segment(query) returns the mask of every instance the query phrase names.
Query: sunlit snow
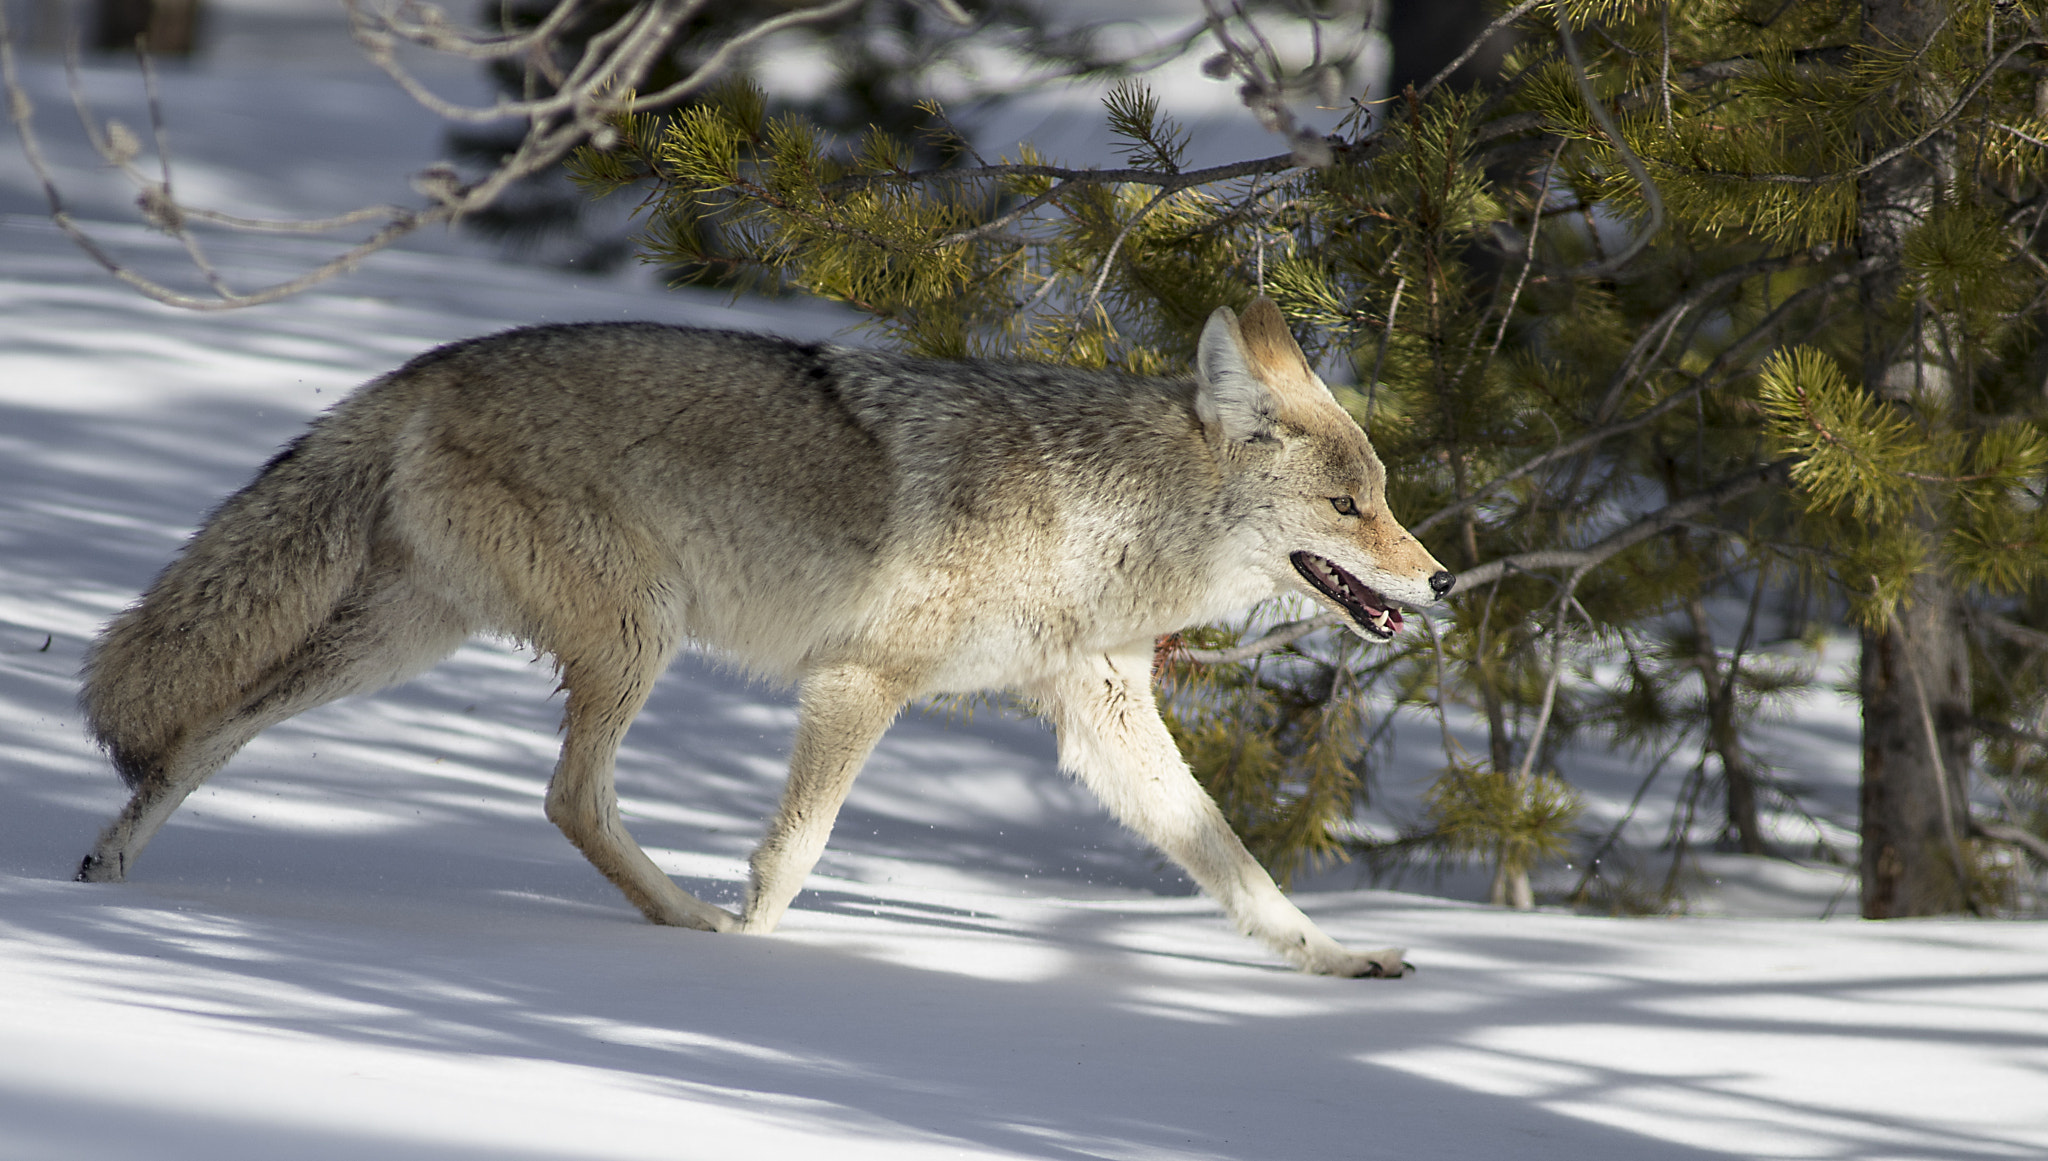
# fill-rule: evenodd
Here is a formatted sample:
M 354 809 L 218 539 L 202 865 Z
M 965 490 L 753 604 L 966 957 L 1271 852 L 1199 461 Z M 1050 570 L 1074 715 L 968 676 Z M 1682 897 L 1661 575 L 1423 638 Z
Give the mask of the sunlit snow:
M 1478 906 L 1471 876 L 1372 891 L 1349 869 L 1319 875 L 1298 898 L 1328 931 L 1357 946 L 1405 945 L 1420 974 L 1399 982 L 1317 980 L 1284 971 L 1056 772 L 1046 730 L 1000 713 L 911 715 L 888 735 L 846 809 L 830 851 L 777 937 L 714 936 L 648 927 L 541 816 L 560 708 L 546 665 L 504 642 L 478 641 L 411 685 L 309 714 L 263 736 L 173 818 L 126 885 L 80 886 L 69 875 L 123 793 L 78 726 L 75 672 L 92 631 L 139 590 L 201 516 L 337 394 L 436 343 L 523 322 L 643 317 L 827 338 L 849 321 L 831 310 L 658 293 L 637 272 L 601 277 L 502 264 L 462 239 L 425 239 L 307 295 L 253 311 L 198 316 L 149 304 L 103 275 L 51 227 L 18 152 L 0 150 L 0 1159 L 1043 1158 L 1851 1159 L 2048 1157 L 2048 929 L 2032 923 L 1854 921 L 1853 883 L 1833 868 L 1709 857 L 1692 919 L 1620 920 Z M 219 53 L 163 77 L 185 188 L 245 211 L 325 212 L 405 193 L 405 175 L 436 158 L 438 128 L 338 47 L 338 22 L 250 3 L 220 5 Z M 619 775 L 628 823 L 662 867 L 708 899 L 734 904 L 790 739 L 791 699 L 685 655 L 626 742 Z M 1822 692 L 1767 735 L 1776 761 L 1801 779 L 1833 841 L 1854 824 L 1855 706 Z M 121 218 L 129 201 L 79 146 L 53 59 L 29 56 L 38 115 L 86 219 L 130 262 L 173 272 L 175 247 Z M 1404 721 L 1373 826 L 1398 824 L 1434 765 L 1437 725 Z M 1566 769 L 1608 821 L 1625 806 L 1645 762 L 1580 746 Z M 288 272 L 315 252 L 307 242 L 243 240 L 217 247 L 235 276 Z M 147 124 L 132 69 L 92 64 L 85 88 L 131 124 Z

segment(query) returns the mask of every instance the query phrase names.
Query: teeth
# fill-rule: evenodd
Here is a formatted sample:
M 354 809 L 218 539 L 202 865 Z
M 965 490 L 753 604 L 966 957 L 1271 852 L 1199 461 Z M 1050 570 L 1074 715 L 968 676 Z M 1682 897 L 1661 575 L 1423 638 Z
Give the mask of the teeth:
M 1384 606 L 1383 600 L 1377 592 L 1368 588 L 1362 591 L 1333 561 L 1303 551 L 1293 557 L 1298 566 L 1328 594 L 1346 606 L 1356 616 L 1361 614 L 1375 635 L 1389 639 L 1397 633 L 1400 625 L 1399 614 Z

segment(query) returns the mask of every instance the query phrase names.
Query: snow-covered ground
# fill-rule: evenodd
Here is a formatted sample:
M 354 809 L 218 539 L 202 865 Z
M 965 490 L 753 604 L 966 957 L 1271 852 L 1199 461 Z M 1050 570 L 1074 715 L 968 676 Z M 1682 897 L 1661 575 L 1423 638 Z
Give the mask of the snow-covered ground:
M 99 623 L 132 598 L 206 510 L 337 394 L 432 344 L 517 323 L 635 316 L 827 336 L 847 322 L 833 311 L 654 293 L 637 273 L 595 278 L 503 265 L 462 239 L 425 239 L 321 290 L 260 310 L 200 316 L 151 305 L 100 274 L 42 218 L 24 166 L 0 153 L 0 1159 L 1007 1157 L 1222 1158 L 2016 1158 L 2048 1156 L 2048 931 L 2038 924 L 1892 923 L 1757 917 L 1820 914 L 1854 885 L 1828 868 L 1709 860 L 1699 917 L 1647 921 L 1501 912 L 1467 902 L 1473 883 L 1449 879 L 1437 896 L 1359 889 L 1348 870 L 1318 876 L 1302 905 L 1342 940 L 1407 946 L 1421 973 L 1401 982 L 1311 980 L 1281 970 L 1053 769 L 1050 735 L 1031 721 L 915 715 L 892 730 L 853 795 L 823 865 L 775 938 L 719 937 L 647 927 L 541 817 L 559 710 L 544 666 L 503 643 L 478 641 L 414 684 L 308 714 L 262 737 L 175 816 L 126 885 L 79 886 L 68 875 L 123 795 L 81 733 L 73 704 L 80 653 Z M 219 53 L 163 78 L 182 182 L 242 208 L 323 212 L 405 192 L 404 174 L 434 159 L 438 129 L 320 38 L 322 24 L 247 1 L 223 9 Z M 774 800 L 793 716 L 789 698 L 685 657 L 635 727 L 619 765 L 627 820 L 659 863 L 708 898 L 735 901 L 752 839 Z M 1853 820 L 1854 711 L 1823 693 L 1770 735 L 1779 767 L 1810 789 L 1827 828 Z M 41 115 L 84 217 L 103 224 L 126 205 L 63 130 L 62 78 L 46 58 L 28 61 Z M 1643 773 L 1639 761 L 1581 748 L 1567 769 L 1601 816 L 1614 817 Z M 1384 821 L 1397 820 L 1430 768 L 1436 727 L 1418 719 L 1384 780 Z M 217 246 L 231 269 L 283 272 L 312 250 L 274 239 Z M 116 250 L 152 270 L 176 268 L 169 244 L 135 226 L 106 226 Z M 94 67 L 85 88 L 140 126 L 132 74 Z

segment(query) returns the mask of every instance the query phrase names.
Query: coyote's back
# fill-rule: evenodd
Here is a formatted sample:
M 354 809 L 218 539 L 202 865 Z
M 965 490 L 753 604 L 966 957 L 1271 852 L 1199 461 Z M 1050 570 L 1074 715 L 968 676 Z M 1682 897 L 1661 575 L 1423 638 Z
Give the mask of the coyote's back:
M 369 385 L 334 408 L 213 513 L 180 555 L 92 647 L 82 696 L 88 723 L 135 794 L 80 867 L 82 880 L 118 879 L 181 800 L 263 728 L 339 696 L 386 686 L 429 667 L 476 631 L 511 634 L 553 657 L 567 695 L 564 746 L 546 796 L 548 816 L 653 921 L 716 930 L 771 930 L 818 854 L 855 771 L 904 700 L 928 692 L 1008 687 L 1035 699 L 1061 729 L 1063 761 L 1216 894 L 1245 927 L 1308 968 L 1352 974 L 1398 970 L 1398 956 L 1343 953 L 1278 896 L 1174 755 L 1132 664 L 1156 634 L 1223 614 L 1289 584 L 1347 612 L 1363 633 L 1390 634 L 1392 600 L 1430 600 L 1448 575 L 1384 511 L 1377 463 L 1265 303 L 1238 320 L 1222 310 L 1205 333 L 1202 376 L 1161 380 L 1038 366 L 938 362 L 747 335 L 635 323 L 533 328 L 439 348 Z M 617 743 L 683 642 L 713 645 L 757 672 L 801 683 L 802 711 L 785 802 L 755 858 L 746 911 L 737 917 L 682 892 L 644 856 L 620 823 L 611 776 Z M 1273 523 L 1276 503 L 1318 493 L 1335 498 Z

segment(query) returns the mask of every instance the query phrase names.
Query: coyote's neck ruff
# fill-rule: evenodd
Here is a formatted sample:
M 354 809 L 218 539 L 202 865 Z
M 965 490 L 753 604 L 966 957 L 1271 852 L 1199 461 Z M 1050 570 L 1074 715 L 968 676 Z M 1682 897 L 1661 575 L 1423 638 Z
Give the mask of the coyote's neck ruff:
M 1089 784 L 1121 819 L 1181 864 L 1248 932 L 1306 970 L 1345 975 L 1400 974 L 1400 952 L 1350 953 L 1315 929 L 1250 857 L 1182 763 L 1154 707 L 1148 676 L 1153 637 L 1295 590 L 1343 612 L 1361 637 L 1386 640 L 1402 628 L 1397 604 L 1427 604 L 1449 588 L 1450 576 L 1385 508 L 1383 470 L 1365 437 L 1315 376 L 1273 305 L 1261 298 L 1240 319 L 1220 308 L 1203 331 L 1195 377 L 1164 380 L 1036 365 L 943 362 L 740 334 L 637 324 L 536 327 L 439 348 L 357 392 L 320 420 L 224 505 L 89 654 L 83 699 L 92 729 L 135 794 L 83 864 L 81 879 L 119 879 L 181 800 L 261 729 L 326 701 L 395 683 L 432 665 L 475 631 L 511 633 L 554 657 L 567 692 L 566 737 L 547 795 L 547 815 L 654 922 L 713 930 L 772 931 L 819 855 L 855 773 L 904 701 L 927 693 L 1006 689 L 1032 700 L 1059 731 L 1061 764 Z M 754 857 L 745 908 L 736 916 L 683 892 L 645 856 L 620 823 L 611 772 L 618 741 L 683 642 L 716 646 L 750 669 L 799 684 L 802 706 L 784 801 Z

